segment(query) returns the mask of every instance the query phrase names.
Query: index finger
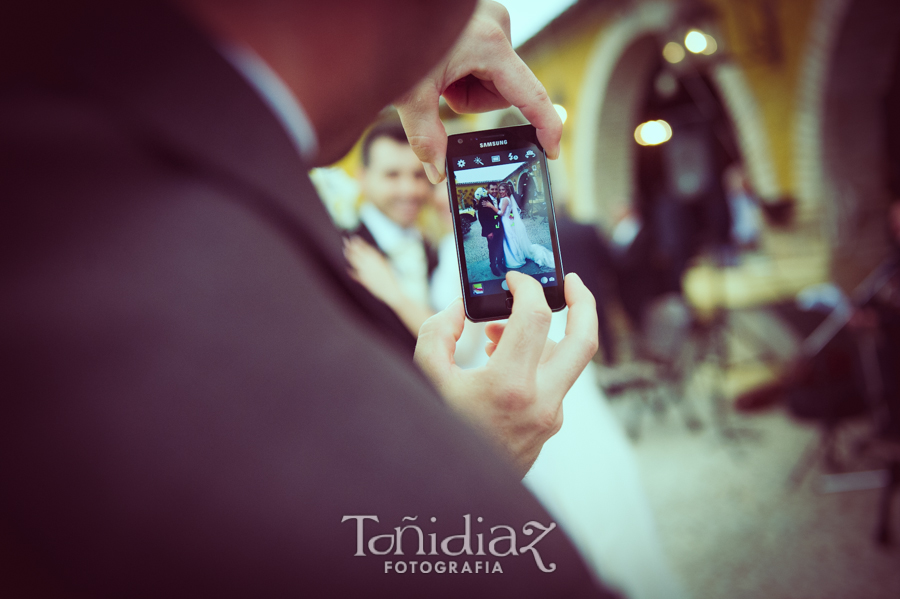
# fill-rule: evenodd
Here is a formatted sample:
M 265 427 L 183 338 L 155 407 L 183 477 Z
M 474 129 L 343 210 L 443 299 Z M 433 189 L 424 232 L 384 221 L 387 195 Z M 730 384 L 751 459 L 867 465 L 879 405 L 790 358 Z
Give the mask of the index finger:
M 465 322 L 465 317 L 462 300 L 458 298 L 445 309 L 426 320 L 420 328 L 415 349 L 414 361 L 430 379 L 437 389 L 441 390 L 455 363 L 454 358 L 456 344 L 461 336 Z
M 507 275 L 507 281 L 514 298 L 512 312 L 491 358 L 491 362 L 499 362 L 506 373 L 512 376 L 533 377 L 539 363 L 546 341 L 551 321 L 552 313 L 546 301 L 542 286 L 531 277 L 511 270 Z
M 549 158 L 556 159 L 559 155 L 559 148 L 562 132 L 562 122 L 542 84 L 510 46 L 504 56 L 491 65 L 486 78 L 491 80 L 499 93 L 508 101 L 519 109 L 525 117 L 537 130 L 537 135 Z
M 395 103 L 401 122 L 411 147 L 422 163 L 431 184 L 439 184 L 444 178 L 444 163 L 447 141 L 447 134 L 438 112 L 440 93 L 427 78 L 407 94 Z

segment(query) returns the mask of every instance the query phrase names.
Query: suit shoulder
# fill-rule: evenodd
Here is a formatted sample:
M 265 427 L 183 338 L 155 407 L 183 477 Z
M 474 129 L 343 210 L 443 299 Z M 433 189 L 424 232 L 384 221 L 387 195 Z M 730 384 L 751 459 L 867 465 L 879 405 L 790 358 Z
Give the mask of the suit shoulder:
M 68 160 L 72 160 L 89 153 L 97 154 L 102 153 L 113 156 L 120 155 L 131 144 L 111 115 L 93 99 L 74 90 L 61 89 L 57 90 L 22 86 L 4 90 L 0 95 L 0 143 L 7 155 L 29 157 L 39 156 L 50 161 L 56 156 L 77 151 L 77 156 L 67 155 Z

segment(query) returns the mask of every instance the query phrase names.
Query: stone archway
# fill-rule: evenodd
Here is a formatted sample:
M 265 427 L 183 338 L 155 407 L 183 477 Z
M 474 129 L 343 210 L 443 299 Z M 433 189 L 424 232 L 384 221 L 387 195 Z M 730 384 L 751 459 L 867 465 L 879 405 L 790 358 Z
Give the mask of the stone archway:
M 633 195 L 635 174 L 633 133 L 646 82 L 654 62 L 656 49 L 652 34 L 665 30 L 675 11 L 670 4 L 644 4 L 600 32 L 592 50 L 582 81 L 578 103 L 579 127 L 575 130 L 573 139 L 574 181 L 575 194 L 570 207 L 574 218 L 610 226 L 608 218 L 618 207 L 629 203 Z
M 795 147 L 795 181 L 801 217 L 819 224 L 831 249 L 831 275 L 847 289 L 860 282 L 886 252 L 884 217 L 889 196 L 887 172 L 884 99 L 895 75 L 894 64 L 900 51 L 900 4 L 875 0 L 823 0 L 811 25 L 804 67 L 800 80 Z
M 578 103 L 579 126 L 574 135 L 574 187 L 576 191 L 571 208 L 575 218 L 610 226 L 610 217 L 618 208 L 629 204 L 633 198 L 636 172 L 633 134 L 650 70 L 656 63 L 657 44 L 654 36 L 667 32 L 677 13 L 673 3 L 646 3 L 637 7 L 599 33 L 586 67 Z M 739 67 L 731 63 L 722 63 L 713 68 L 712 77 L 732 123 L 751 183 L 762 198 L 775 198 L 779 196 L 769 149 L 769 143 L 756 101 Z

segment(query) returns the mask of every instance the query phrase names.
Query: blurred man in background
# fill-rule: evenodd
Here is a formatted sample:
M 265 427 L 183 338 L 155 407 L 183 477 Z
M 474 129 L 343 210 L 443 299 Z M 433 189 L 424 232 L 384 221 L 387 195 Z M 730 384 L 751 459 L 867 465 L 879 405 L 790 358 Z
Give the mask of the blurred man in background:
M 360 225 L 352 234 L 345 251 L 353 270 L 353 275 L 398 315 L 413 335 L 417 334 L 422 323 L 434 313 L 429 308 L 429 279 L 437 264 L 437 253 L 423 238 L 416 225 L 420 213 L 430 200 L 434 192 L 421 163 L 411 148 L 399 121 L 387 121 L 375 125 L 365 136 L 362 143 L 362 169 L 359 177 L 363 200 L 359 213 Z M 389 273 L 372 252 L 377 252 L 387 260 Z

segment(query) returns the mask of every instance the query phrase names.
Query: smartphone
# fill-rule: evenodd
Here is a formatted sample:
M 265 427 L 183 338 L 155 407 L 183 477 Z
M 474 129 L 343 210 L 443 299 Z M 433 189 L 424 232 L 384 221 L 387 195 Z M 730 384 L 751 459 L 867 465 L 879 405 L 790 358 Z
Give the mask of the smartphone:
M 530 124 L 449 136 L 447 156 L 447 177 L 466 316 L 476 322 L 509 318 L 514 300 L 505 280 L 506 271 L 513 270 L 529 275 L 541 284 L 548 304 L 554 312 L 565 307 L 563 284 L 564 275 L 545 153 L 537 138 L 535 128 Z

